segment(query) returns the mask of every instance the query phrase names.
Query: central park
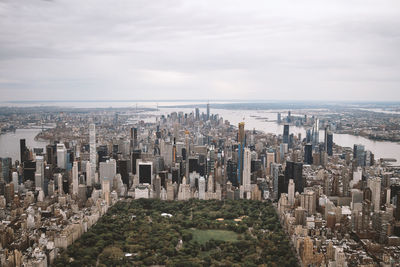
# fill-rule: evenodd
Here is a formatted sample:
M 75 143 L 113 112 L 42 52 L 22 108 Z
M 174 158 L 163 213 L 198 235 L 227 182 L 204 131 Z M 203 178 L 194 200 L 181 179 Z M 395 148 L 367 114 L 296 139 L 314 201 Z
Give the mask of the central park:
M 153 199 L 140 199 L 119 201 L 85 234 L 58 257 L 54 265 L 59 266 L 141 266 L 145 265 L 186 266 L 298 266 L 297 260 L 287 237 L 280 224 L 274 208 L 270 203 L 250 200 L 222 201 L 212 200 L 164 201 Z

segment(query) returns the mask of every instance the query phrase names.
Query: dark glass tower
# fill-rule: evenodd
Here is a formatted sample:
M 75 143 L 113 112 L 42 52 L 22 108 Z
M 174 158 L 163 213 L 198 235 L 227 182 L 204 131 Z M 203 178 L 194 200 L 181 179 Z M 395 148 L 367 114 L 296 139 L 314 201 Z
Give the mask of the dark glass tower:
M 284 125 L 283 138 L 283 143 L 284 143 L 288 144 L 289 142 L 289 125 L 287 124 Z
M 313 163 L 312 150 L 312 143 L 311 145 L 310 143 L 305 145 L 304 158 L 304 163 L 307 164 L 311 165 Z

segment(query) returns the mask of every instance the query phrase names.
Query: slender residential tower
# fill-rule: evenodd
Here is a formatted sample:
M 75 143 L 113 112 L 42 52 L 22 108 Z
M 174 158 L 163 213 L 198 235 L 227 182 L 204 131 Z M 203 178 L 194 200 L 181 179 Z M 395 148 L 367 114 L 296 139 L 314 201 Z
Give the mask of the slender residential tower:
M 241 185 L 243 172 L 244 149 L 245 145 L 245 132 L 244 128 L 245 124 L 244 122 L 240 122 L 238 126 L 238 141 L 239 145 L 238 150 L 238 185 Z
M 89 135 L 90 153 L 90 163 L 91 169 L 90 176 L 91 182 L 94 181 L 95 177 L 96 167 L 96 141 L 95 124 L 90 124 L 89 129 Z

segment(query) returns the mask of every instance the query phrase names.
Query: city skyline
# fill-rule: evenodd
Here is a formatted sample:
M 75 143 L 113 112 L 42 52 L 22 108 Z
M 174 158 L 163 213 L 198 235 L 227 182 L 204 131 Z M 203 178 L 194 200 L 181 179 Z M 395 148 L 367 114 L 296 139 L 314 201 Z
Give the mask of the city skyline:
M 173 1 L 154 3 L 139 1 L 118 1 L 114 5 L 101 1 L 80 3 L 75 1 L 1 1 L 0 7 L 0 89 L 3 101 L 30 100 L 65 100 L 152 99 L 156 95 L 159 100 L 184 99 L 246 99 L 358 101 L 400 101 L 398 72 L 400 59 L 399 44 L 400 4 L 396 1 L 338 1 L 334 3 L 323 3 L 315 1 L 268 3 L 253 1 L 244 5 L 239 2 L 225 1 L 214 3 L 209 2 Z

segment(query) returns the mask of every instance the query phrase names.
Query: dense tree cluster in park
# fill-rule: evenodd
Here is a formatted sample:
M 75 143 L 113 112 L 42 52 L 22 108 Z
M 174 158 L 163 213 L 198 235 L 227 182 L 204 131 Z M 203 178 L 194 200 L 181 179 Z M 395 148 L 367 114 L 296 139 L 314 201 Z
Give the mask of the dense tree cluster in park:
M 138 199 L 118 202 L 85 234 L 58 257 L 54 266 L 123 266 L 156 265 L 179 266 L 260 266 L 297 266 L 297 261 L 287 238 L 279 223 L 277 214 L 272 206 L 265 202 L 245 200 L 231 201 L 202 200 L 178 201 L 163 201 L 152 199 Z M 237 241 L 231 242 L 211 239 L 200 243 L 193 239 L 193 232 L 201 229 L 216 229 L 234 231 L 237 235 Z M 168 212 L 172 217 L 160 215 Z

